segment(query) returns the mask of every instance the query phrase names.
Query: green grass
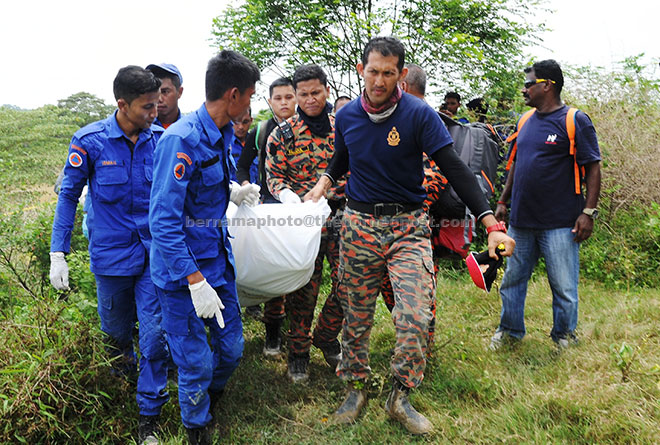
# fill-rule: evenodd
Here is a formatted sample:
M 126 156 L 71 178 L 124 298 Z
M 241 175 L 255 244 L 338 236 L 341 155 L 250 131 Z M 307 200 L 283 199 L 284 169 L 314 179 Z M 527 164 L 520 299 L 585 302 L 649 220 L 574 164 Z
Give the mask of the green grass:
M 436 433 L 423 438 L 409 436 L 400 425 L 389 420 L 383 408 L 389 389 L 389 352 L 394 343 L 394 332 L 387 308 L 379 301 L 371 343 L 372 377 L 368 384 L 369 402 L 357 424 L 345 427 L 329 426 L 326 419 L 341 404 L 344 389 L 315 348 L 312 352 L 310 384 L 296 387 L 287 382 L 285 360 L 265 360 L 262 356 L 264 325 L 253 320 L 246 320 L 244 361 L 230 380 L 214 433 L 217 440 L 237 444 L 295 444 L 506 443 L 659 443 L 660 431 L 660 289 L 639 288 L 624 279 L 618 288 L 604 284 L 610 280 L 606 270 L 601 281 L 583 279 L 580 284 L 579 345 L 557 355 L 549 336 L 552 319 L 550 289 L 542 272 L 537 273 L 530 285 L 526 313 L 528 336 L 518 345 L 493 353 L 486 348 L 499 320 L 500 302 L 495 289 L 487 295 L 471 284 L 463 266 L 445 263 L 438 279 L 438 317 L 436 343 L 422 386 L 411 395 L 413 404 L 435 424 Z M 64 296 L 54 292 L 47 283 L 48 229 L 53 210 L 52 184 L 65 160 L 68 142 L 77 127 L 50 108 L 24 112 L 0 110 L 0 198 L 4 202 L 0 230 L 0 253 L 12 255 L 0 261 L 0 443 L 132 443 L 138 427 L 134 388 L 111 375 L 100 332 L 94 289 L 81 234 L 74 234 L 76 252 L 70 260 L 72 292 Z M 163 409 L 165 444 L 187 444 L 178 409 L 176 384 L 168 383 L 171 399 Z M 600 243 L 591 239 L 585 250 L 585 270 L 604 254 Z M 324 282 L 319 307 L 330 286 Z M 619 350 L 632 351 L 627 355 L 614 353 Z M 17 266 L 13 273 L 7 265 Z
M 550 292 L 546 281 L 540 276 L 531 283 L 528 301 L 527 322 L 528 334 L 521 344 L 494 353 L 487 350 L 488 341 L 497 324 L 500 305 L 496 292 L 485 294 L 464 279 L 440 275 L 438 286 L 439 311 L 436 346 L 422 385 L 412 396 L 413 404 L 433 422 L 437 431 L 428 437 L 411 437 L 396 423 L 389 420 L 383 408 L 389 389 L 389 353 L 394 341 L 393 327 L 385 306 L 379 301 L 371 345 L 372 377 L 368 385 L 369 402 L 357 425 L 342 427 L 328 425 L 327 419 L 343 399 L 343 386 L 325 364 L 319 351 L 313 348 L 309 384 L 295 387 L 286 380 L 286 361 L 262 358 L 263 324 L 248 318 L 245 323 L 245 351 L 242 363 L 230 381 L 215 431 L 215 437 L 229 443 L 261 444 L 280 443 L 318 444 L 404 443 L 655 443 L 660 435 L 659 381 L 660 343 L 657 327 L 660 321 L 660 292 L 656 290 L 614 291 L 591 282 L 581 282 L 580 344 L 558 355 L 548 335 L 551 321 Z M 0 382 L 5 403 L 3 418 L 16 419 L 15 428 L 0 429 L 0 441 L 15 441 L 13 434 L 20 433 L 32 443 L 49 443 L 43 434 L 72 443 L 83 443 L 87 433 L 94 443 L 130 442 L 138 426 L 133 390 L 109 374 L 109 363 L 105 362 L 92 297 L 72 293 L 67 302 L 53 299 L 44 304 L 37 302 L 1 322 L 5 342 L 0 361 Z M 171 400 L 165 407 L 163 415 L 166 444 L 186 443 L 176 401 L 176 384 L 169 382 Z M 624 342 L 637 350 L 625 383 L 610 350 L 611 345 L 619 346 Z M 57 407 L 78 408 L 81 403 L 58 394 L 57 390 L 85 400 L 86 416 L 60 415 Z M 33 311 L 40 315 L 26 328 Z M 23 405 L 6 410 L 18 398 Z M 34 424 L 14 416 L 33 418 Z

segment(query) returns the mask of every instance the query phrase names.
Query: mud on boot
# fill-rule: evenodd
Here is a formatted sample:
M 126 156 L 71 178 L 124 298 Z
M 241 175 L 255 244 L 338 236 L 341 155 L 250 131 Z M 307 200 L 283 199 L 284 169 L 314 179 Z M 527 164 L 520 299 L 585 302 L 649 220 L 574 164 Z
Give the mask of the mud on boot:
M 157 438 L 160 433 L 160 415 L 149 416 L 145 415 L 140 415 L 138 429 L 138 445 L 157 445 L 161 442 Z
M 420 435 L 429 433 L 433 430 L 433 426 L 427 418 L 415 410 L 415 409 L 410 403 L 408 398 L 410 389 L 406 387 L 396 379 L 394 379 L 392 391 L 387 400 L 385 408 L 390 417 L 400 422 L 407 430 L 413 434 Z
M 345 399 L 335 413 L 331 417 L 330 422 L 333 424 L 347 424 L 354 423 L 365 405 L 367 401 L 366 391 L 364 388 L 364 381 L 359 380 L 349 382 L 347 388 Z

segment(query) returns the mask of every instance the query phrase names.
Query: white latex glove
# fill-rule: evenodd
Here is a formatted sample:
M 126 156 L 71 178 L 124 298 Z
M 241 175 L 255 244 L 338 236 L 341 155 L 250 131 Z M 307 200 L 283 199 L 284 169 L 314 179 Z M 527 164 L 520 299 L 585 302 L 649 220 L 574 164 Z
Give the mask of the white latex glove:
M 232 181 L 230 184 L 230 201 L 237 205 L 241 205 L 243 202 L 249 206 L 253 206 L 257 204 L 259 200 L 260 194 L 259 196 L 260 186 L 249 183 L 242 186 L 237 183 Z
M 193 284 L 188 285 L 190 291 L 193 304 L 197 316 L 201 318 L 211 318 L 215 316 L 220 327 L 224 329 L 225 325 L 221 310 L 225 308 L 215 289 L 204 279 L 203 281 Z
M 290 203 L 295 204 L 300 203 L 302 202 L 300 197 L 291 190 L 289 189 L 285 189 L 280 192 L 278 197 L 281 203 Z
M 69 290 L 69 279 L 68 281 L 69 273 L 68 266 L 65 257 L 64 252 L 50 252 L 50 270 L 49 274 L 50 282 L 55 289 L 62 291 Z
M 83 208 L 85 205 L 86 200 L 88 191 L 88 187 L 89 186 L 85 185 L 82 190 L 81 195 L 79 199 L 79 202 Z

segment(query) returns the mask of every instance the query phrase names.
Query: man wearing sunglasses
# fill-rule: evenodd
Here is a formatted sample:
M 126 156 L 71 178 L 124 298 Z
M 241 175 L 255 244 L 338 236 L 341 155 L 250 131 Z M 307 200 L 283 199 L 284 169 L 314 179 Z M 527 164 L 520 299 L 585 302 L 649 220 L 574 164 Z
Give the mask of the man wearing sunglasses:
M 513 163 L 495 213 L 497 220 L 505 219 L 510 198 L 509 233 L 516 241 L 516 248 L 508 263 L 500 290 L 502 301 L 501 322 L 491 340 L 490 348 L 496 350 L 509 340 L 520 340 L 525 335 L 524 310 L 528 282 L 539 257 L 543 256 L 553 296 L 553 326 L 550 336 L 560 350 L 577 342 L 575 331 L 577 325 L 578 305 L 579 244 L 591 235 L 598 212 L 597 207 L 600 189 L 600 153 L 595 130 L 591 121 L 585 113 L 571 109 L 562 102 L 560 95 L 564 81 L 561 68 L 555 60 L 543 60 L 525 69 L 526 78 L 522 92 L 526 105 L 535 108 L 519 120 Z M 586 183 L 586 199 L 582 193 L 582 186 Z M 575 128 L 569 131 L 569 125 Z

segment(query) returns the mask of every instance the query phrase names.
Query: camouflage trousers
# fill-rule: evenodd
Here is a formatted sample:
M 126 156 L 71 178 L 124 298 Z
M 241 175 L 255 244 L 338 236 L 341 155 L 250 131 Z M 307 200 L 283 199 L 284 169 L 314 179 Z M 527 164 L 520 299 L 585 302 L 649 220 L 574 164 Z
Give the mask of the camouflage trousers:
M 431 307 L 435 286 L 435 278 L 427 214 L 421 209 L 391 217 L 385 216 L 378 218 L 346 208 L 340 234 L 340 256 L 338 272 L 339 285 L 337 291 L 344 313 L 342 336 L 342 359 L 337 369 L 337 375 L 343 380 L 366 379 L 370 373 L 369 360 L 369 338 L 373 324 L 376 301 L 382 287 L 386 274 L 390 276 L 394 297 L 392 316 L 396 333 L 396 342 L 391 364 L 391 371 L 394 377 L 410 388 L 421 384 L 426 363 L 426 352 L 429 324 L 432 318 Z
M 281 297 L 276 297 L 264 303 L 264 314 L 263 319 L 264 323 L 270 323 L 279 320 L 283 319 L 285 316 L 285 311 L 284 296 L 279 296 Z
M 321 283 L 324 258 L 327 258 L 331 272 L 331 290 L 319 315 L 314 333 L 314 344 L 318 345 L 334 341 L 341 330 L 343 317 L 342 308 L 337 298 L 336 290 L 337 286 L 337 274 L 339 251 L 338 235 L 339 229 L 339 224 L 333 224 L 333 218 L 339 218 L 335 216 L 329 219 L 322 232 L 319 252 L 315 261 L 314 272 L 309 282 L 302 288 L 285 296 L 285 306 L 287 315 L 289 319 L 288 343 L 289 353 L 300 354 L 308 353 L 311 347 L 312 339 L 310 335 L 319 289 Z
M 382 287 L 381 292 L 384 302 L 390 313 L 393 311 L 395 304 L 394 293 L 392 287 L 391 281 L 388 274 L 385 274 L 385 278 Z M 428 344 L 427 357 L 431 357 L 431 348 L 434 343 L 434 338 L 436 319 L 436 308 L 435 287 L 432 294 L 431 306 L 432 318 L 429 324 L 427 346 Z M 439 269 L 438 265 L 434 260 L 434 276 L 437 276 Z

